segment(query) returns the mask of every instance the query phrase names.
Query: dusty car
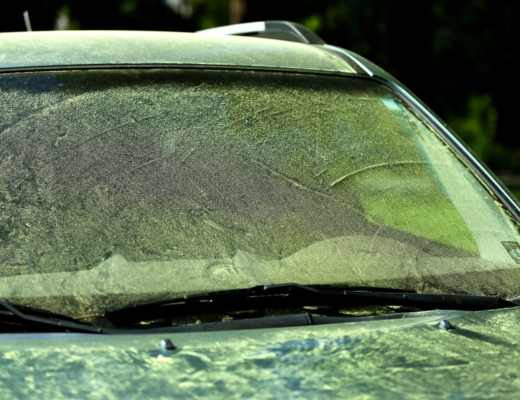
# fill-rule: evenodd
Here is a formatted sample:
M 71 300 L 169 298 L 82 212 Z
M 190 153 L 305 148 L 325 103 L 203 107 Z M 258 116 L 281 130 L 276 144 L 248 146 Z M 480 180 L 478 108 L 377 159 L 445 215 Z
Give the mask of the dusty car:
M 514 198 L 448 127 L 405 87 L 372 63 L 349 51 L 329 45 L 298 24 L 276 21 L 237 25 L 194 33 L 136 32 L 36 32 L 0 34 L 0 398 L 298 398 L 515 398 L 519 390 L 520 294 L 520 207 Z

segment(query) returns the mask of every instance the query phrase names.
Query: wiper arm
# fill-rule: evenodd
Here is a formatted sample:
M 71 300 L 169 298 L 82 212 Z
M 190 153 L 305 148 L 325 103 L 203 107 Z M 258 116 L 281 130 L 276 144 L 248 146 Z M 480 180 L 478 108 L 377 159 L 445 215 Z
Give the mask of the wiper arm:
M 359 306 L 363 305 L 406 306 L 428 310 L 437 309 L 460 310 L 484 310 L 518 306 L 499 297 L 487 296 L 448 294 L 420 294 L 413 292 L 397 291 L 389 289 L 352 290 L 352 288 L 343 289 L 332 286 L 312 286 L 289 283 L 282 284 L 258 286 L 250 288 L 191 295 L 164 301 L 129 307 L 114 311 L 105 313 L 105 317 L 115 324 L 125 324 L 137 321 L 147 321 L 172 317 L 180 317 L 201 314 L 221 313 L 247 310 L 309 306 Z
M 496 296 L 488 296 L 457 294 L 425 294 L 413 292 L 380 289 L 354 290 L 350 289 L 340 290 L 323 290 L 310 286 L 290 283 L 286 284 L 268 285 L 264 286 L 265 290 L 273 292 L 286 293 L 295 292 L 301 295 L 326 295 L 333 296 L 345 305 L 383 305 L 406 306 L 427 309 L 478 310 L 496 309 L 500 308 L 517 306 L 517 304 L 508 301 Z
M 20 307 L 27 311 L 27 313 L 22 312 L 16 307 L 5 301 L 0 299 L 0 331 L 2 323 L 13 322 L 36 332 L 59 331 L 93 333 L 104 333 L 103 329 L 78 323 L 67 317 L 47 311 L 24 307 Z

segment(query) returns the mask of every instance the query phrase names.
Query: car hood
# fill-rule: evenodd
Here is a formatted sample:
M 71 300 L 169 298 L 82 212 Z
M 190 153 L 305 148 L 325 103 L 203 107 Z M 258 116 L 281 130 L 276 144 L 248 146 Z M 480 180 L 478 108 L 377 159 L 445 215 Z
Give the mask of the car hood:
M 476 312 L 445 311 L 404 314 L 405 318 L 302 327 L 181 334 L 90 335 L 84 334 L 0 334 L 0 398 L 197 398 L 290 397 L 323 398 L 327 397 L 402 398 L 514 398 L 520 390 L 519 308 L 490 311 Z M 170 339 L 178 349 L 170 352 L 161 352 L 159 344 L 162 339 Z M 448 331 L 438 328 L 441 320 L 448 320 L 456 328 Z

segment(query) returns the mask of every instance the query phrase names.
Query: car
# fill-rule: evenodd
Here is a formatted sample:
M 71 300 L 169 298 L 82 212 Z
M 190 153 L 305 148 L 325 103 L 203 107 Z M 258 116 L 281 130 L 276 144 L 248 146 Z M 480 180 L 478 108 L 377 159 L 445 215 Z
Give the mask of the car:
M 519 392 L 520 294 L 520 205 L 492 173 L 440 118 L 392 76 L 354 52 L 330 45 L 299 24 L 283 21 L 265 21 L 221 27 L 194 33 L 97 31 L 2 33 L 0 41 L 0 398 L 516 398 Z

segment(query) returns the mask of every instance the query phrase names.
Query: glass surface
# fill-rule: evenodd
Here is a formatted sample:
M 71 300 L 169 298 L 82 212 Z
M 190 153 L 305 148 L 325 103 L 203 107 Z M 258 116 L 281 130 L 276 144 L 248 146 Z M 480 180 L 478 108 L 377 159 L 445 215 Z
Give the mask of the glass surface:
M 0 298 L 74 316 L 111 310 L 128 305 L 186 294 L 287 282 L 389 287 L 427 292 L 499 295 L 509 298 L 520 295 L 520 240 L 518 228 L 489 193 L 432 130 L 385 87 L 362 79 L 280 73 L 171 70 L 113 70 L 4 74 L 0 76 L 0 275 Z

